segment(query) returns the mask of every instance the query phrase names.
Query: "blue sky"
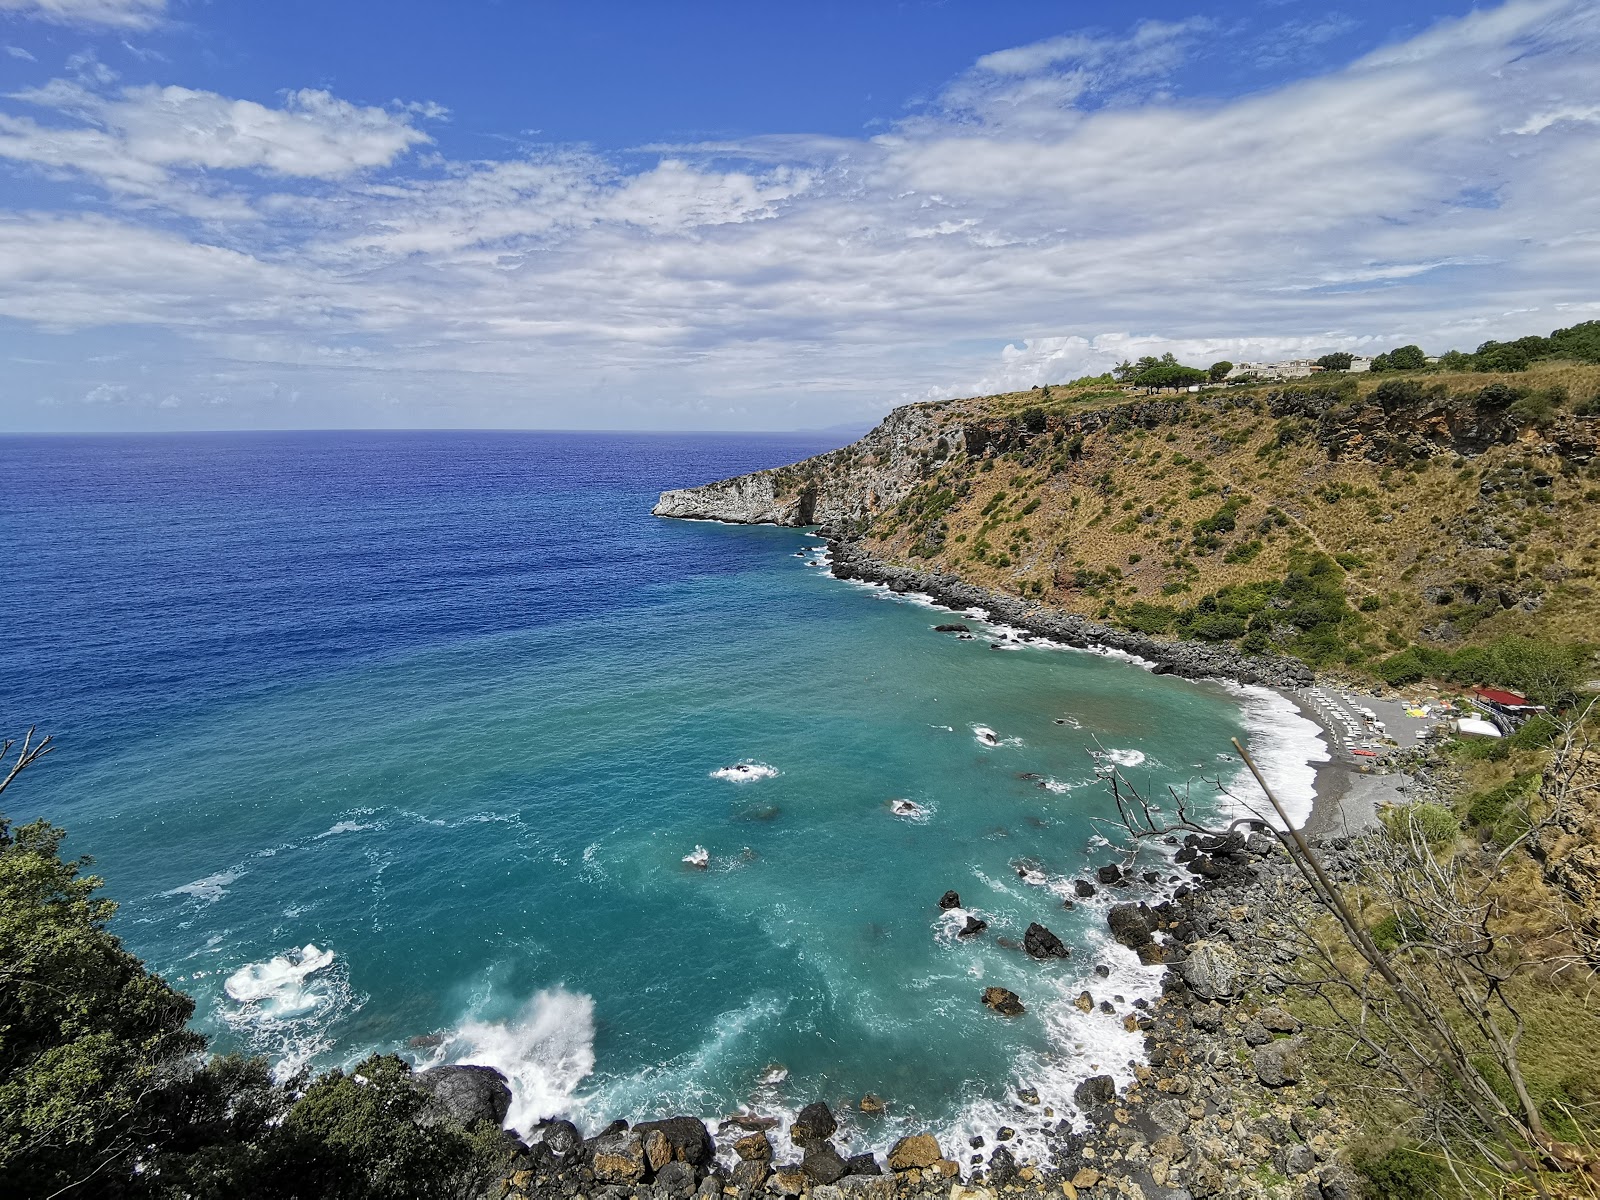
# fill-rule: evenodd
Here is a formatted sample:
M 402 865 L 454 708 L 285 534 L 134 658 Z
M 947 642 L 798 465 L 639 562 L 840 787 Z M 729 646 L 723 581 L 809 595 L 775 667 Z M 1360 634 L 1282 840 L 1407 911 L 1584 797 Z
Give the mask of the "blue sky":
M 180 0 L 0 0 L 0 419 L 9 430 L 400 426 L 798 428 L 867 421 L 895 404 L 1059 380 L 1167 348 L 1196 363 L 1420 342 L 1438 350 L 1600 317 L 1600 5 L 1574 0 L 1314 5 L 1268 0 L 1229 4 L 905 3 L 185 3 Z

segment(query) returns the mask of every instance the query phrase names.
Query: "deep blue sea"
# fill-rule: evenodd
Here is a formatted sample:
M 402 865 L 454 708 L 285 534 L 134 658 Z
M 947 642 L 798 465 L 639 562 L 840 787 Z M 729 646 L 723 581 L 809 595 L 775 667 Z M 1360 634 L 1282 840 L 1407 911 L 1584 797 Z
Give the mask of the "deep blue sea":
M 0 730 L 48 730 L 59 748 L 7 792 L 8 816 L 61 823 L 122 905 L 115 927 L 131 948 L 197 1000 L 196 1024 L 219 1046 L 266 1053 L 281 1067 L 343 1065 L 377 1048 L 415 1060 L 492 1062 L 515 1082 L 514 1124 L 561 1113 L 592 1129 L 615 1115 L 790 1111 L 819 1096 L 841 1106 L 873 1091 L 890 1101 L 888 1118 L 852 1117 L 844 1136 L 878 1148 L 912 1125 L 956 1132 L 1010 1118 L 1009 1091 L 1029 1083 L 1061 1114 L 1077 1079 L 1104 1069 L 1123 1076 L 1140 1045 L 1121 1017 L 1157 976 L 1104 938 L 1105 893 L 1067 911 L 1072 875 L 1115 857 L 1099 838 L 1113 807 L 1095 770 L 1109 756 L 1150 789 L 1234 772 L 1227 739 L 1247 734 L 1292 795 L 1308 794 L 1311 727 L 1273 696 L 1156 676 L 1117 658 L 1035 646 L 1000 652 L 930 630 L 949 613 L 827 575 L 816 539 L 800 531 L 665 521 L 648 515 L 658 491 L 797 459 L 832 447 L 818 437 L 505 433 L 309 433 L 0 439 L 0 534 L 7 549 L 0 662 Z M 998 943 L 1039 920 L 1075 947 L 1070 961 L 1041 965 Z M 990 983 L 1018 991 L 1030 1012 L 1007 1022 L 978 1003 Z M 1082 1014 L 1071 1002 L 1085 986 L 1119 1012 Z M 966 911 L 990 922 L 978 939 L 953 937 Z M 965 911 L 941 915 L 935 902 L 953 887 Z

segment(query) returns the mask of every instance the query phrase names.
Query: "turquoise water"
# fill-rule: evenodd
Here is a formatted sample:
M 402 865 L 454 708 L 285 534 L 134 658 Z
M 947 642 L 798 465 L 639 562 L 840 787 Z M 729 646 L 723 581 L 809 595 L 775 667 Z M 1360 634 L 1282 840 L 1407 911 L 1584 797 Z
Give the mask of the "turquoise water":
M 1103 1068 L 1124 1074 L 1139 1044 L 1119 1016 L 1157 977 L 1103 938 L 1105 895 L 1066 911 L 1071 876 L 1113 858 L 1093 823 L 1113 813 L 1091 754 L 1111 752 L 1150 789 L 1237 769 L 1218 757 L 1247 734 L 1292 778 L 1303 735 L 1279 706 L 1088 653 L 1033 647 L 1003 651 L 930 631 L 948 613 L 828 576 L 804 532 L 662 521 L 647 516 L 655 490 L 816 450 L 798 442 L 472 436 L 430 444 L 381 435 L 338 435 L 351 441 L 135 446 L 33 443 L 7 510 L 16 537 L 42 511 L 56 516 L 56 545 L 22 582 L 21 597 L 52 629 L 10 638 L 0 669 L 7 722 L 37 718 L 63 733 L 62 752 L 30 778 L 22 806 L 70 826 L 70 849 L 94 854 L 123 908 L 118 928 L 133 949 L 198 999 L 196 1022 L 220 1047 L 259 1050 L 282 1065 L 343 1063 L 378 1048 L 428 1061 L 491 1061 L 514 1078 L 514 1124 L 560 1113 L 592 1127 L 615 1115 L 791 1110 L 812 1099 L 889 1098 L 890 1121 L 853 1130 L 868 1145 L 914 1124 L 954 1131 L 994 1122 L 1011 1087 L 1028 1082 L 1063 1112 L 1074 1081 Z M 1070 962 L 1038 964 L 997 942 L 1041 920 L 1075 948 Z M 991 929 L 960 942 L 935 902 L 950 887 Z M 990 983 L 1018 991 L 1030 1013 L 1006 1022 L 978 1004 Z M 1072 996 L 1122 994 L 1117 1017 L 1077 1012 Z M 741 762 L 755 779 L 717 777 Z

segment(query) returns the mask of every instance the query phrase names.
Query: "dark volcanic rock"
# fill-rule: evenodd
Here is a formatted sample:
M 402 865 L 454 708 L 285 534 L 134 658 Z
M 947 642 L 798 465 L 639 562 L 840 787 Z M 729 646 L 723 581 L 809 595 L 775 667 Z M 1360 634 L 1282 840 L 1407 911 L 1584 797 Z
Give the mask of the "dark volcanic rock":
M 1139 904 L 1122 903 L 1113 906 L 1107 916 L 1108 926 L 1115 940 L 1120 944 L 1130 949 L 1136 950 L 1152 941 L 1152 929 L 1145 911 Z
M 827 1103 L 818 1101 L 804 1107 L 791 1126 L 790 1137 L 796 1146 L 804 1146 L 823 1142 L 832 1137 L 839 1127 Z
M 1051 931 L 1039 923 L 1031 923 L 1025 933 L 1023 943 L 1024 950 L 1030 957 L 1040 960 L 1055 958 L 1064 959 L 1070 957 L 1070 949 Z
M 882 1170 L 874 1154 L 869 1152 L 852 1156 L 845 1160 L 845 1176 L 869 1176 L 882 1174 Z
M 557 1158 L 563 1159 L 573 1154 L 583 1145 L 583 1140 L 575 1125 L 568 1120 L 551 1120 L 542 1122 L 531 1131 L 530 1139 L 548 1148 L 551 1154 Z
M 1111 885 L 1118 883 L 1122 878 L 1122 869 L 1116 864 L 1108 864 L 1099 868 L 1096 874 L 1100 884 Z
M 1114 1079 L 1107 1075 L 1098 1075 L 1085 1080 L 1077 1086 L 1074 1092 L 1074 1101 L 1081 1108 L 1090 1108 L 1111 1103 L 1116 1098 L 1116 1087 Z
M 1004 1188 L 1017 1178 L 1018 1168 L 1014 1156 L 1005 1146 L 997 1146 L 992 1152 L 989 1159 L 989 1183 L 995 1188 Z
M 969 628 L 966 624 L 957 622 L 958 623 L 947 623 L 934 626 L 935 632 L 958 632 L 963 633 L 970 632 Z
M 957 937 L 972 937 L 982 932 L 988 928 L 988 922 L 969 914 L 962 929 L 957 932 Z
M 415 1075 L 412 1081 L 421 1089 L 429 1093 L 448 1116 L 463 1126 L 469 1127 L 479 1121 L 487 1121 L 497 1127 L 503 1124 L 511 1103 L 511 1091 L 505 1077 L 497 1070 L 489 1066 L 449 1065 L 431 1068 Z
M 1075 894 L 1080 898 L 1086 898 L 1094 896 L 1097 892 L 1096 886 L 1086 880 L 1078 879 L 1073 883 Z
M 659 1200 L 687 1200 L 695 1195 L 699 1184 L 694 1168 L 686 1162 L 674 1160 L 668 1163 L 658 1171 L 652 1185 L 652 1195 Z
M 961 907 L 961 903 L 959 893 L 953 890 L 947 890 L 940 899 L 937 906 L 942 910 L 948 910 Z

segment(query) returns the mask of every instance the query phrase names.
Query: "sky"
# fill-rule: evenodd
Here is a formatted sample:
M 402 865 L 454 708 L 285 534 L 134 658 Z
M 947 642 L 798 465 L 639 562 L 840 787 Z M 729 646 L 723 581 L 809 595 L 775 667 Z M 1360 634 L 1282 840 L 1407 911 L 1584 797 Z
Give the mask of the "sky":
M 1435 353 L 1600 318 L 1600 4 L 1593 0 L 1425 2 L 914 0 L 803 3 L 507 0 L 0 0 L 0 432 L 369 427 L 774 430 L 866 426 L 895 405 L 1060 382 L 1166 350 L 1195 365 L 1419 345 Z

